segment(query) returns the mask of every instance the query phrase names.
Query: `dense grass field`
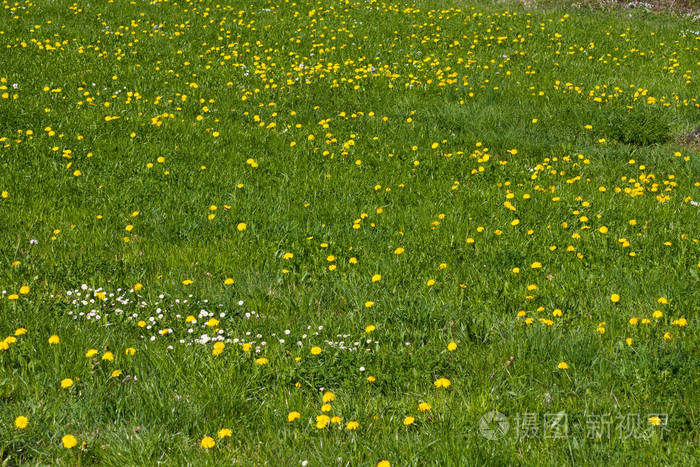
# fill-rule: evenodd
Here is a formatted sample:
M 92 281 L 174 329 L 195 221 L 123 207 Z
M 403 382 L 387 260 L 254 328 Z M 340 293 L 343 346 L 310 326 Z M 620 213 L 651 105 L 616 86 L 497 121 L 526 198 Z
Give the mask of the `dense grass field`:
M 0 12 L 0 384 L 0 457 L 3 465 L 32 464 L 100 465 L 211 464 L 273 465 L 696 464 L 700 455 L 700 151 L 692 132 L 700 123 L 700 23 L 692 15 L 627 8 L 600 9 L 460 1 L 127 1 L 3 0 Z

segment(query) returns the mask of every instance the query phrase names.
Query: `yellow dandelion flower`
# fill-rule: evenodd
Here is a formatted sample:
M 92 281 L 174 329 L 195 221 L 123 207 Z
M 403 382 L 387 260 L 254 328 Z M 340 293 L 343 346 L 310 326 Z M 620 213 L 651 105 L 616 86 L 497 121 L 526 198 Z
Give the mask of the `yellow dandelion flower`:
M 212 354 L 213 355 L 219 355 L 224 352 L 225 344 L 222 342 L 216 342 L 213 347 Z
M 207 436 L 201 440 L 200 445 L 202 448 L 206 449 L 210 449 L 214 447 L 216 443 L 215 444 L 215 440 L 211 437 Z
M 62 437 L 61 441 L 63 446 L 67 449 L 71 449 L 77 445 L 77 440 L 74 436 L 70 434 L 67 434 Z
M 330 417 L 326 415 L 318 415 L 316 418 L 316 428 L 318 429 L 322 429 L 326 428 L 330 421 Z
M 19 416 L 15 419 L 14 423 L 17 429 L 25 429 L 28 425 L 29 419 L 25 416 Z
M 451 384 L 451 382 L 446 378 L 440 378 L 434 382 L 434 386 L 437 388 L 448 388 Z

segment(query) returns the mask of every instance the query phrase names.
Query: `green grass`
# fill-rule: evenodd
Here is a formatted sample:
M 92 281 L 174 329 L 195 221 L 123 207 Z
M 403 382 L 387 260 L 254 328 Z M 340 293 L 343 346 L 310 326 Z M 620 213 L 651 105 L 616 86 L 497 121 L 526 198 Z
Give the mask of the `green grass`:
M 700 153 L 682 143 L 682 135 L 700 125 L 699 26 L 690 16 L 552 7 L 527 10 L 511 3 L 430 1 L 407 4 L 371 1 L 230 3 L 173 1 L 73 3 L 57 0 L 48 3 L 3 2 L 0 24 L 0 337 L 28 332 L 0 343 L 0 456 L 5 465 L 50 463 L 115 465 L 186 464 L 376 465 L 473 464 L 693 464 L 699 455 L 700 341 L 697 312 L 700 308 Z M 492 410 L 508 416 L 510 428 L 498 441 L 484 438 L 479 422 Z M 545 418 L 564 412 L 568 430 L 562 438 L 545 431 Z M 328 415 L 341 421 L 316 428 L 327 391 L 336 395 Z M 599 438 L 588 436 L 602 419 L 610 431 Z M 69 433 L 79 444 L 68 450 L 60 442 Z M 206 435 L 217 441 L 211 450 L 199 446 Z M 212 355 L 217 338 L 226 344 L 221 355 Z M 14 427 L 18 416 L 29 418 L 25 429 Z M 217 438 L 221 428 L 230 428 L 232 437 Z M 443 377 L 451 383 L 446 389 L 434 386 Z M 663 414 L 661 427 L 647 420 Z

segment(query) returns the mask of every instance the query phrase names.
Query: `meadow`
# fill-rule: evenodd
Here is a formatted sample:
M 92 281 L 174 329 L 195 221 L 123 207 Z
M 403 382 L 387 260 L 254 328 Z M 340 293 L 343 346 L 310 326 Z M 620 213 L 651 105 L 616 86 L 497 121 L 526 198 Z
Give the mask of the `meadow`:
M 0 31 L 0 454 L 1 465 L 377 465 L 696 465 L 700 456 L 700 137 L 700 15 L 635 7 L 579 8 L 557 1 L 541 7 L 516 2 L 335 0 L 331 1 L 109 0 L 105 2 L 2 0 Z

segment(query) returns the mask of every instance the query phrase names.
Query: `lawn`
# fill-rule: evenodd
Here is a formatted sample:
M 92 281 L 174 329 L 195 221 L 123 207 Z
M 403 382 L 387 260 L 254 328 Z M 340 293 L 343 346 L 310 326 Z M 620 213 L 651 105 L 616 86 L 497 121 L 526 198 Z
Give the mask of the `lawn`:
M 368 0 L 310 1 L 110 0 L 106 2 L 4 0 L 0 18 L 0 456 L 3 464 L 128 465 L 506 465 L 695 464 L 700 454 L 700 143 L 692 134 L 700 125 L 700 21 L 687 11 L 575 7 L 559 2 L 387 1 Z

